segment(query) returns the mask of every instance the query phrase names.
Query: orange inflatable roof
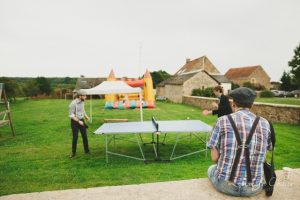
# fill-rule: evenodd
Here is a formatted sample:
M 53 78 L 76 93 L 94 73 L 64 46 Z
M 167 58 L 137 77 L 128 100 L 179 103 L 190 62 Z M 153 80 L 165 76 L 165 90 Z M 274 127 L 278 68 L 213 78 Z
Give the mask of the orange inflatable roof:
M 144 84 L 144 80 L 130 80 L 126 81 L 127 84 L 132 87 L 137 87 L 145 85 Z

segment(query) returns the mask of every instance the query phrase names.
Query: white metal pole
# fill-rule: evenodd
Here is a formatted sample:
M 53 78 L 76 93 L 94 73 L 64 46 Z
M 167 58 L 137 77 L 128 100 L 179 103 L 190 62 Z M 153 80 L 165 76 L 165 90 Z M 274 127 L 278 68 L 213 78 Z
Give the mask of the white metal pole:
M 141 90 L 139 94 L 140 98 L 140 114 L 141 122 L 143 122 L 143 117 L 142 104 L 142 97 Z
M 92 124 L 92 95 L 90 95 L 90 121 Z

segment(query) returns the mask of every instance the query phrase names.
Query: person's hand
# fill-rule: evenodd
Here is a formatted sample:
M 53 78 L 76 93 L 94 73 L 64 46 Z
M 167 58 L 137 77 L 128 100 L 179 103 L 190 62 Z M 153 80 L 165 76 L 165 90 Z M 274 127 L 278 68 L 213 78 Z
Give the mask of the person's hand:
M 87 121 L 90 121 L 90 119 L 87 115 L 86 117 Z
M 79 125 L 84 126 L 84 125 L 83 121 L 80 120 L 78 121 Z
M 211 114 L 210 113 L 210 111 L 206 109 L 204 110 L 203 110 L 202 114 L 205 115 Z

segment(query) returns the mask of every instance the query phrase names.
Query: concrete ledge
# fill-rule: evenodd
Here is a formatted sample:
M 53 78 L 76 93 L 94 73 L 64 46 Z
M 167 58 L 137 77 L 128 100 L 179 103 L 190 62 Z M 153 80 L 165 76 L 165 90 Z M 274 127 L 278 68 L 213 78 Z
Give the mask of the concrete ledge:
M 114 186 L 102 187 L 83 189 L 76 189 L 57 191 L 9 195 L 0 197 L 0 200 L 47 200 L 49 199 L 54 200 L 58 199 L 71 200 L 99 200 L 97 199 L 106 200 L 155 200 L 197 200 L 204 199 L 217 200 L 240 199 L 240 198 L 228 196 L 220 193 L 215 190 L 207 178 L 203 178 L 199 179 L 195 179 L 179 181 L 165 182 L 142 184 L 136 185 Z M 300 169 L 293 169 L 289 177 L 286 177 L 282 171 L 277 171 L 277 176 L 278 178 L 276 183 L 274 192 L 272 197 L 266 197 L 264 191 L 256 196 L 242 198 L 245 199 L 261 199 L 284 200 L 286 199 L 291 200 L 299 199 L 300 195 Z

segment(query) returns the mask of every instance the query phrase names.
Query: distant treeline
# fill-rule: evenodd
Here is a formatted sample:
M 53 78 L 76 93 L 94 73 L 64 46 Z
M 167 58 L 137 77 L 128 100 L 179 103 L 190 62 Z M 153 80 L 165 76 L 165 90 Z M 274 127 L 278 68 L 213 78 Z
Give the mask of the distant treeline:
M 16 97 L 21 97 L 44 98 L 64 98 L 68 95 L 71 96 L 72 92 L 75 88 L 76 84 L 78 78 L 64 77 L 56 77 L 52 78 L 40 77 L 33 78 L 23 77 L 0 77 L 0 83 L 4 83 L 7 96 L 11 100 L 15 100 Z M 153 80 L 154 89 L 161 81 L 163 81 L 170 77 L 170 74 L 162 70 L 158 70 L 160 71 L 156 71 L 150 72 Z
M 57 98 L 64 98 L 65 94 L 72 92 L 76 84 L 77 78 L 65 77 L 56 77 L 52 78 L 40 77 L 33 78 L 23 77 L 0 77 L 0 83 L 5 83 L 5 90 L 7 95 L 10 100 L 14 100 L 17 97 L 36 97 L 41 98 L 45 97 L 50 98 L 48 97 Z

